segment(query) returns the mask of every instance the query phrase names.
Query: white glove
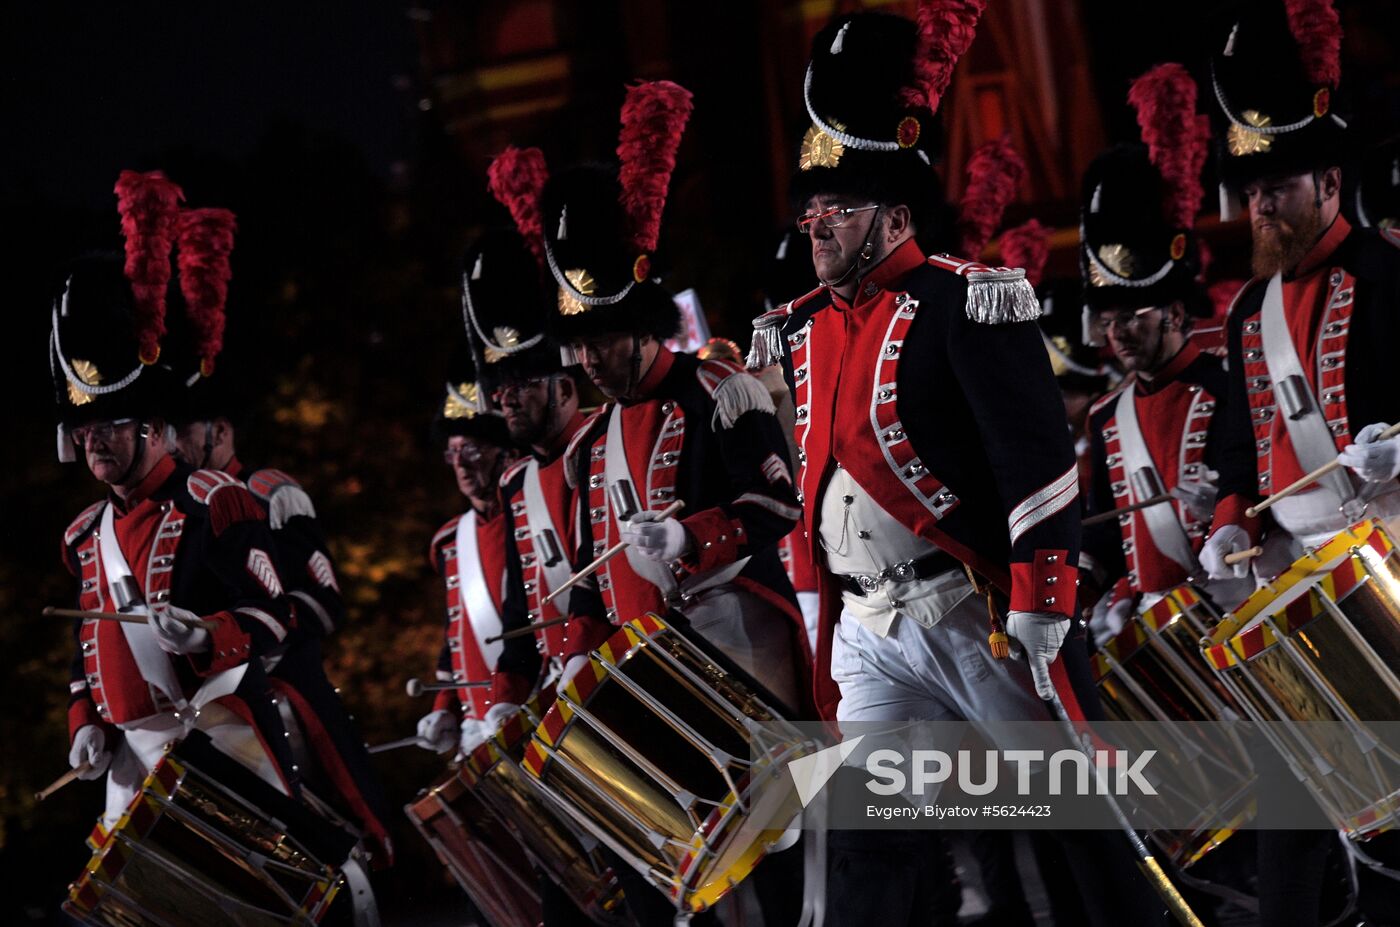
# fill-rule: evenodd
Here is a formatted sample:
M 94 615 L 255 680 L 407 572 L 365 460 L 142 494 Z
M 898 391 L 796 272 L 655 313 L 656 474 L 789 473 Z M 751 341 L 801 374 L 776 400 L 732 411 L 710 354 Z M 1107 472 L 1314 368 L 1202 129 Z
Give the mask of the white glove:
M 1051 700 L 1056 693 L 1050 677 L 1049 665 L 1056 657 L 1069 629 L 1069 619 L 1058 614 L 1020 611 L 1011 611 L 1006 621 L 1006 633 L 1010 639 L 1011 655 L 1019 659 L 1023 650 L 1029 665 L 1037 695 L 1043 700 Z
M 459 750 L 465 756 L 469 755 L 477 748 L 489 740 L 496 731 L 496 727 L 483 720 L 467 717 L 462 720 L 460 727 Z
M 1227 555 L 1248 549 L 1250 545 L 1248 533 L 1238 525 L 1228 524 L 1222 526 L 1212 533 L 1203 546 L 1199 560 L 1211 579 L 1237 579 L 1244 578 L 1250 570 L 1250 563 L 1247 559 L 1228 565 L 1224 559 Z
M 1374 423 L 1364 427 L 1357 435 L 1354 443 L 1347 446 L 1338 457 L 1339 461 L 1366 482 L 1383 482 L 1395 479 L 1400 473 L 1400 436 L 1380 440 L 1379 435 L 1391 426 L 1385 423 Z
M 75 734 L 68 758 L 71 768 L 77 768 L 86 762 L 90 768 L 78 776 L 82 779 L 89 780 L 98 778 L 106 771 L 112 759 L 112 752 L 106 749 L 105 740 L 105 732 L 99 725 L 89 724 L 80 728 Z
M 588 665 L 590 657 L 586 654 L 577 654 L 567 659 L 564 665 L 555 689 L 563 689 L 574 677 L 581 670 Z
M 420 746 L 439 754 L 444 754 L 451 750 L 457 742 L 453 713 L 446 710 L 435 710 L 419 720 L 417 727 L 417 736 Z
M 642 511 L 633 516 L 631 520 L 620 527 L 620 538 L 636 549 L 647 559 L 660 562 L 674 561 L 686 554 L 691 546 L 691 540 L 683 525 L 673 516 L 658 520 L 660 512 Z
M 1191 515 L 1198 521 L 1209 522 L 1213 515 L 1217 494 L 1216 487 L 1209 482 L 1196 480 L 1183 480 L 1169 493 L 1175 498 L 1182 501 Z
M 208 630 L 183 623 L 175 618 L 194 620 L 200 617 L 187 610 L 174 606 L 169 606 L 167 614 L 159 615 L 152 613 L 147 621 L 156 637 L 159 645 L 166 653 L 178 655 L 200 653 L 208 650 L 211 645 L 211 636 Z
M 520 710 L 520 706 L 509 702 L 499 702 L 488 709 L 484 717 L 484 722 L 490 727 L 493 732 L 499 731 L 506 721 Z
M 1119 633 L 1133 613 L 1134 600 L 1132 596 L 1114 599 L 1115 591 L 1110 589 L 1093 608 L 1089 623 L 1096 647 L 1101 647 Z

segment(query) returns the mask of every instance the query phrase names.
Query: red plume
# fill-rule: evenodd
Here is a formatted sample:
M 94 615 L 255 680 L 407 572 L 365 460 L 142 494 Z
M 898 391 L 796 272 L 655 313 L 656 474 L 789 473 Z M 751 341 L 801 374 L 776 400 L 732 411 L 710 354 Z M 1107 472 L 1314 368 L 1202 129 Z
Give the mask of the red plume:
M 1201 174 L 1207 155 L 1209 135 L 1208 118 L 1195 114 L 1197 86 L 1187 71 L 1181 64 L 1167 63 L 1154 67 L 1133 82 L 1128 93 L 1129 103 L 1135 107 L 1143 140 L 1148 146 L 1149 159 L 1162 176 L 1166 186 L 1164 208 L 1168 220 L 1174 228 L 1192 229 L 1203 193 Z
M 975 36 L 976 26 L 987 0 L 921 0 L 917 9 L 918 43 L 915 62 L 916 76 L 914 85 L 903 89 L 901 93 L 902 102 L 911 108 L 926 108 L 936 112 L 958 61 L 970 46 Z
M 641 83 L 629 88 L 621 112 L 621 127 L 617 152 L 620 162 L 621 203 L 631 220 L 634 244 L 639 253 L 653 252 L 658 242 L 662 213 L 682 134 L 692 111 L 692 93 L 669 80 Z
M 487 170 L 488 186 L 494 198 L 508 209 L 519 232 L 537 259 L 543 261 L 543 228 L 540 210 L 540 197 L 548 177 L 548 171 L 542 151 L 535 147 L 524 149 L 508 146 L 491 163 Z
M 200 359 L 200 373 L 205 377 L 213 373 L 215 359 L 222 347 L 228 285 L 231 275 L 229 256 L 233 248 L 237 224 L 234 213 L 224 208 L 182 209 L 178 219 L 180 287 L 185 299 L 187 313 L 195 335 L 195 350 Z
M 1290 28 L 1298 43 L 1301 61 L 1309 78 L 1314 84 L 1336 87 L 1340 79 L 1340 53 L 1342 33 L 1339 17 L 1330 0 L 1284 0 Z
M 1005 209 L 1014 197 L 1026 169 L 1024 160 L 1012 145 L 1008 134 L 980 145 L 968 163 L 968 180 L 959 205 L 960 254 L 975 259 L 985 246 L 1000 223 Z
M 160 171 L 144 173 L 127 170 L 122 172 L 115 186 L 126 252 L 125 275 L 132 282 L 140 360 L 151 365 L 159 358 L 159 340 L 165 333 L 166 290 L 171 274 L 170 260 L 179 202 L 183 200 L 183 191 Z
M 1038 286 L 1042 278 L 1049 251 L 1050 230 L 1033 218 L 1026 222 L 1003 233 L 1000 240 L 1001 262 L 1003 266 L 1024 268 L 1027 279 L 1032 286 Z

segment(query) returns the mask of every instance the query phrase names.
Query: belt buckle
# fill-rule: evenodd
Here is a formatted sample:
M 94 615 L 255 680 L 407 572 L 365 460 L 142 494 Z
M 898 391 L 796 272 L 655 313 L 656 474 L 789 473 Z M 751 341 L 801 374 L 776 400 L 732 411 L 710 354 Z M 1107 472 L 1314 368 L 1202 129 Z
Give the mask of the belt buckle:
M 886 571 L 891 579 L 902 582 L 906 582 L 911 581 L 914 577 L 914 566 L 913 561 L 903 561 L 892 566 Z
M 872 593 L 878 588 L 880 581 L 878 577 L 870 574 L 859 574 L 856 578 L 857 583 L 861 589 L 868 593 Z

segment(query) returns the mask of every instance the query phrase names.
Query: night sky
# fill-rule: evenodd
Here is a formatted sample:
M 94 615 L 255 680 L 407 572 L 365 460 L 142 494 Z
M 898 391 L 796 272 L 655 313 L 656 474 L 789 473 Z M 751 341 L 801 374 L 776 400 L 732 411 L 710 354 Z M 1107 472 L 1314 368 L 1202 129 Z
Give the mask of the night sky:
M 10 5 L 0 37 L 4 123 L 0 194 L 8 198 L 20 190 L 73 205 L 108 205 L 112 183 L 122 167 L 151 167 L 156 154 L 178 146 L 213 150 L 235 159 L 248 150 L 272 122 L 280 119 L 342 136 L 360 149 L 372 169 L 387 177 L 396 163 L 410 159 L 412 91 L 395 89 L 395 76 L 412 77 L 416 63 L 416 45 L 405 5 L 387 0 L 345 0 L 331 4 L 261 1 L 214 3 L 138 2 L 114 3 L 43 2 Z

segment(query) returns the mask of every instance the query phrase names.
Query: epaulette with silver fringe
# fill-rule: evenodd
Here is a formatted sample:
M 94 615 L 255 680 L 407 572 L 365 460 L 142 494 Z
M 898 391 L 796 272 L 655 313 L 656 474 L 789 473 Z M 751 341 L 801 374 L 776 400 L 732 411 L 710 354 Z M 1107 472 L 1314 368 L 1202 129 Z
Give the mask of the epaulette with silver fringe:
M 784 352 L 782 340 L 782 326 L 792 314 L 791 303 L 786 303 L 764 313 L 753 320 L 753 335 L 750 350 L 746 358 L 746 368 L 751 371 L 759 371 L 779 362 Z
M 1023 268 L 992 267 L 978 262 L 964 260 L 945 254 L 928 257 L 928 263 L 964 277 L 967 282 L 966 314 L 970 320 L 984 324 L 997 324 L 1035 320 L 1040 317 L 1042 308 Z

